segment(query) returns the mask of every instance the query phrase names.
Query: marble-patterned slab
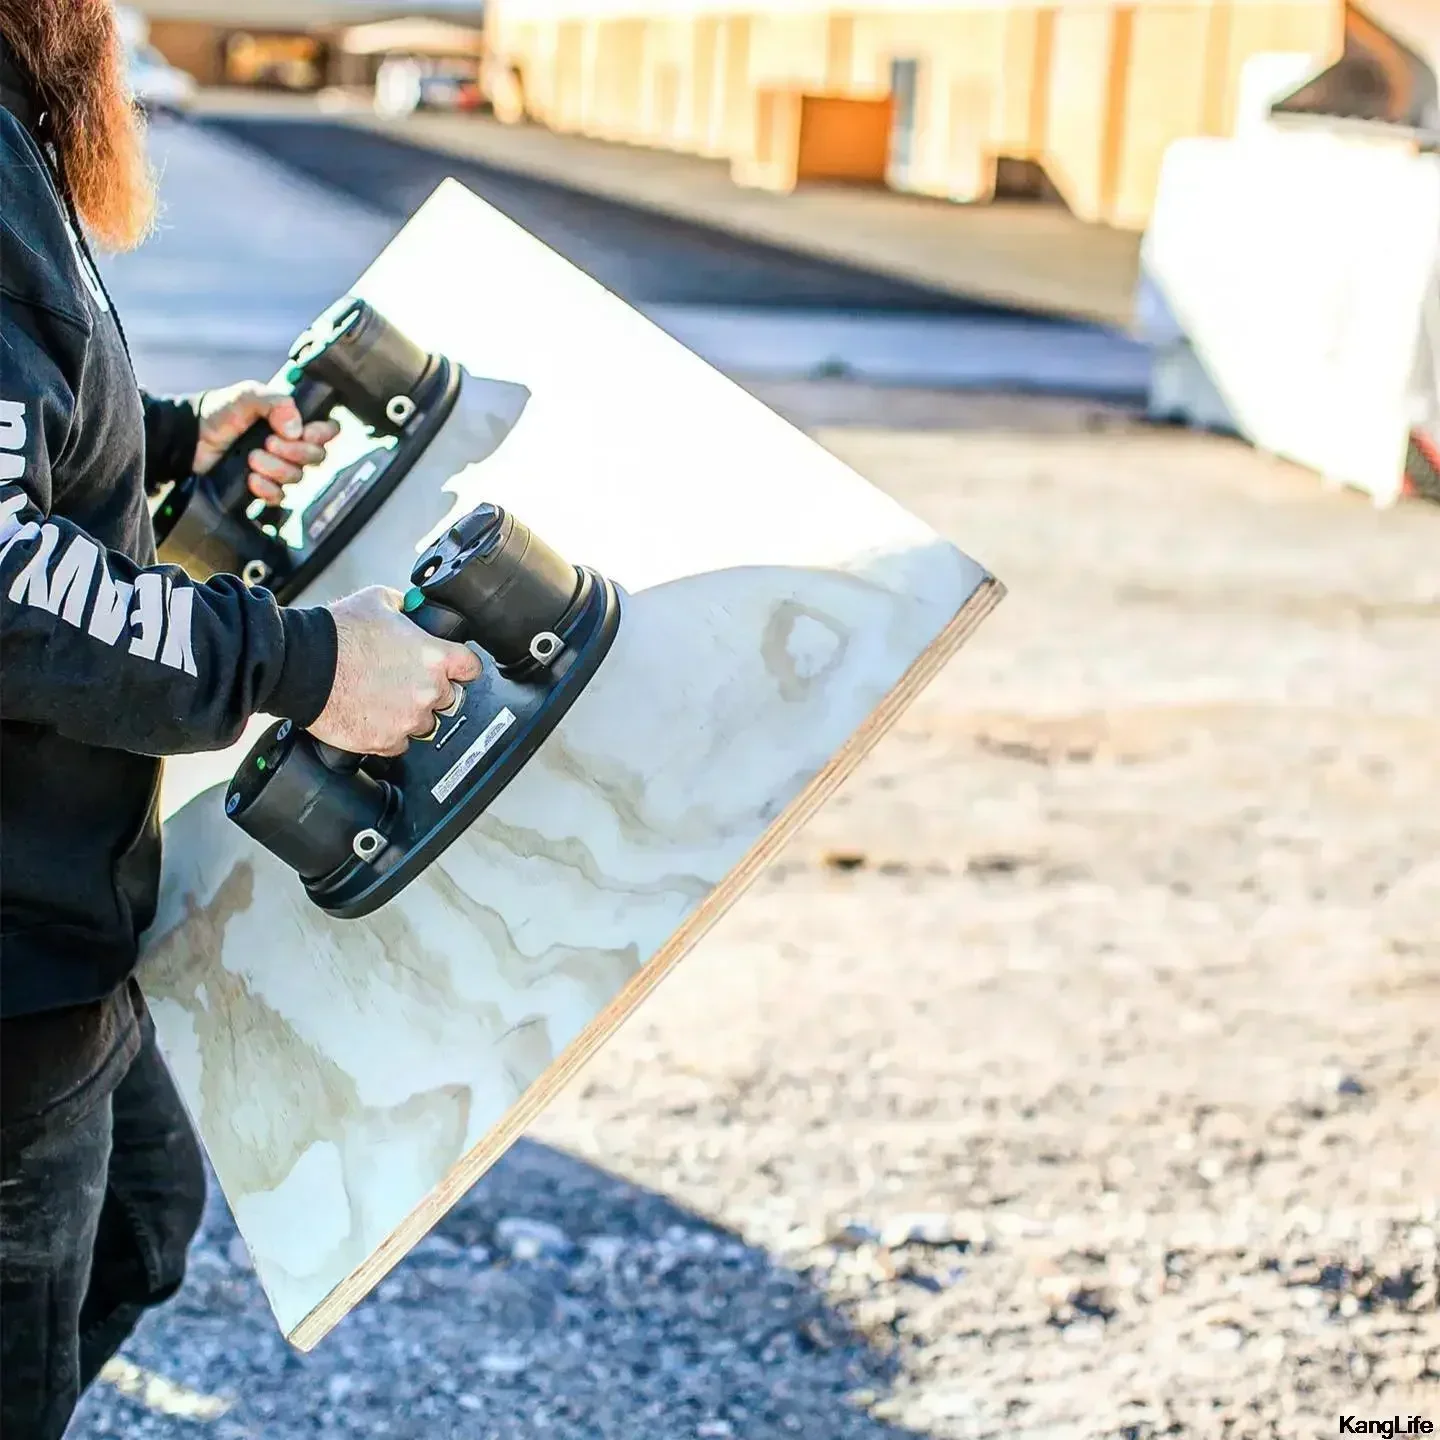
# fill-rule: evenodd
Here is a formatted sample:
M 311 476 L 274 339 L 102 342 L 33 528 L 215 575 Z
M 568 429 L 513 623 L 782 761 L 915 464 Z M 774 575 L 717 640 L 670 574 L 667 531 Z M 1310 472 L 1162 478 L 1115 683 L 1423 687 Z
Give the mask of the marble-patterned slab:
M 825 451 L 457 183 L 443 185 L 354 287 L 418 341 L 466 367 L 466 400 L 438 443 L 307 599 L 322 599 L 369 582 L 403 585 L 413 557 L 453 514 L 486 499 L 508 506 L 569 558 L 601 568 L 624 589 L 621 634 L 595 681 L 503 797 L 424 876 L 371 918 L 335 921 L 307 902 L 296 878 L 222 817 L 219 795 L 242 750 L 171 761 L 166 783 L 166 861 L 159 914 L 147 938 L 142 978 L 161 1040 L 283 1331 L 301 1349 L 314 1345 L 444 1213 L 745 887 L 962 642 L 1002 593 L 988 572 Z

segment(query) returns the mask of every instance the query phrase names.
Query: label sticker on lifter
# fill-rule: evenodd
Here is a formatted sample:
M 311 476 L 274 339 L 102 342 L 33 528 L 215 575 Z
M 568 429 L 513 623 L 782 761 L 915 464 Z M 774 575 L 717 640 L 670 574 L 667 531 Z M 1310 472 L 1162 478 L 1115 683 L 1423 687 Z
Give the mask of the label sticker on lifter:
M 480 735 L 466 750 L 459 759 L 432 788 L 431 793 L 436 801 L 444 802 L 479 763 L 496 742 L 515 721 L 516 717 L 508 707 L 501 710 Z

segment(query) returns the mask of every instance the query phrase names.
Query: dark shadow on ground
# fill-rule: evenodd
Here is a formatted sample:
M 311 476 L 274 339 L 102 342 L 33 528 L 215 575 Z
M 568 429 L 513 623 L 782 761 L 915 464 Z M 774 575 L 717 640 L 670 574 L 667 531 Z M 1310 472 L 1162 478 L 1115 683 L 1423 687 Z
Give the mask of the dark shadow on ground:
M 672 304 L 1016 318 L 1032 313 L 1020 308 L 984 302 L 741 237 L 605 197 L 584 194 L 548 180 L 523 175 L 403 141 L 339 121 L 249 116 L 214 116 L 201 123 L 257 149 L 283 164 L 403 222 L 413 214 L 441 181 L 452 176 L 632 305 Z M 1074 329 L 1076 322 L 1034 312 L 1035 320 Z
M 217 1187 L 180 1297 L 146 1320 L 122 1357 L 191 1391 L 232 1402 L 225 1414 L 205 1421 L 160 1413 L 184 1401 L 131 1399 L 103 1381 L 84 1399 L 72 1436 L 295 1440 L 299 1437 L 406 1440 L 551 1440 L 692 1440 L 696 1437 L 812 1437 L 817 1440 L 915 1440 L 916 1433 L 872 1418 L 845 1397 L 858 1389 L 884 1393 L 893 1376 L 894 1361 L 862 1340 L 808 1280 L 660 1195 L 541 1144 L 521 1141 L 377 1289 L 308 1356 L 292 1351 L 278 1332 Z

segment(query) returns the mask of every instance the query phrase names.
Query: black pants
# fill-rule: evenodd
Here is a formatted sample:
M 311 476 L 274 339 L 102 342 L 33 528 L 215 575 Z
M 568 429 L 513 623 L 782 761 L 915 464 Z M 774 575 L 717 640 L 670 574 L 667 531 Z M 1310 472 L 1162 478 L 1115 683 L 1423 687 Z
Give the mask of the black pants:
M 202 1220 L 206 1180 L 201 1153 L 181 1102 L 154 1042 L 153 1026 L 133 985 L 105 1005 L 79 1014 L 6 1020 L 0 1040 L 3 1121 L 0 1125 L 0 1434 L 7 1440 L 61 1440 L 79 1399 L 147 1310 L 173 1296 L 184 1278 L 187 1250 Z

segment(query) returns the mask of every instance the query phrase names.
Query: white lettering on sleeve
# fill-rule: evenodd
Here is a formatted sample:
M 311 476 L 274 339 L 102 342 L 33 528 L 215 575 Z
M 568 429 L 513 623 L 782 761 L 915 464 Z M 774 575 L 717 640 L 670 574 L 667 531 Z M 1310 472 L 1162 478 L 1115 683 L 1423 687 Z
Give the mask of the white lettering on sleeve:
M 114 645 L 123 631 L 129 610 L 133 588 L 127 581 L 113 579 L 109 574 L 108 567 L 102 560 L 98 574 L 97 594 L 88 630 L 90 635 L 105 644 Z
M 97 563 L 100 557 L 99 547 L 85 535 L 76 535 L 51 572 L 47 609 L 58 614 L 68 623 L 77 628 L 81 627 L 86 602 L 89 596 Z
M 31 497 L 14 485 L 0 493 L 0 563 L 17 546 L 39 541 L 8 590 L 9 600 L 54 614 L 104 644 L 114 646 L 128 629 L 131 633 L 129 653 L 192 676 L 198 675 L 193 645 L 194 590 L 188 585 L 175 586 L 162 571 L 140 572 L 133 585 L 111 575 L 104 550 L 91 538 L 76 533 L 56 561 L 63 531 L 53 522 L 22 521 L 21 516 L 34 507 Z M 29 435 L 25 404 L 0 398 L 0 483 L 23 479 L 26 469 L 23 450 Z M 87 627 L 84 623 L 85 609 L 93 591 L 94 601 Z
M 40 534 L 40 526 L 32 521 L 5 532 L 3 541 L 0 545 L 0 564 L 7 557 L 10 550 L 16 545 L 26 543 Z
M 17 480 L 25 474 L 25 463 L 21 454 L 28 435 L 28 428 L 25 417 L 27 408 L 20 402 L 0 400 L 0 482 Z
M 39 530 L 39 544 L 26 566 L 20 572 L 10 590 L 9 597 L 12 601 L 30 604 L 50 610 L 47 579 L 47 565 L 59 541 L 60 533 L 55 525 L 46 522 Z
M 164 576 L 154 572 L 142 572 L 136 576 L 134 606 L 130 619 L 130 627 L 136 632 L 129 648 L 131 653 L 141 658 L 151 660 L 155 659 L 159 651 L 163 628 L 165 607 Z
M 198 674 L 193 651 L 192 623 L 193 611 L 193 589 L 188 585 L 174 585 L 169 593 L 165 644 L 160 657 L 161 663 L 193 676 Z
M 0 503 L 0 544 L 7 544 L 23 526 L 19 516 L 29 502 L 27 496 L 23 492 L 6 496 Z

